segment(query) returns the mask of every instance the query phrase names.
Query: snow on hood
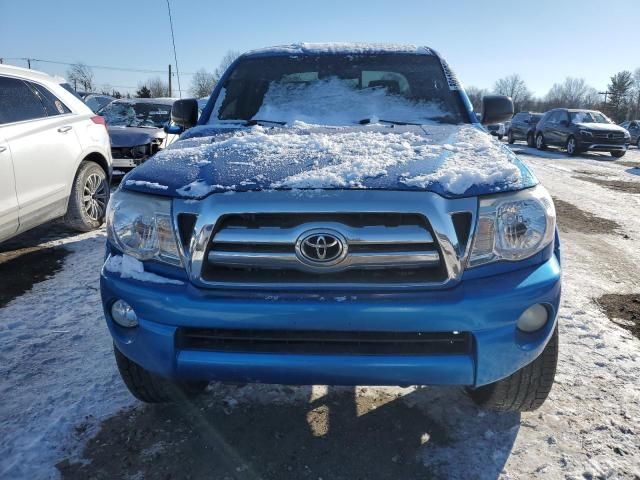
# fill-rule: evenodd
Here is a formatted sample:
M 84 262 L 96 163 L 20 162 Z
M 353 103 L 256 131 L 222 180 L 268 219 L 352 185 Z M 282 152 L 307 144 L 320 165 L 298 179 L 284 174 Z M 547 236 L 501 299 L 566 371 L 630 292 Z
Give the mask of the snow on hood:
M 400 53 L 429 55 L 433 54 L 429 48 L 425 47 L 417 46 L 413 44 L 368 43 L 329 42 L 325 43 L 309 43 L 304 42 L 293 44 L 269 47 L 253 50 L 242 56 L 248 56 L 268 54 L 284 54 L 291 55 L 314 54 L 366 54 L 389 53 Z
M 163 130 L 158 128 L 126 127 L 124 126 L 107 126 L 112 147 L 116 148 L 125 147 L 130 147 L 148 144 L 156 138 L 164 138 L 165 135 Z
M 182 139 L 156 155 L 129 174 L 123 188 L 148 193 L 187 198 L 201 198 L 211 193 L 275 189 L 375 189 L 431 191 L 449 197 L 459 197 L 521 189 L 536 184 L 535 178 L 510 150 L 494 140 L 485 132 L 471 125 L 447 125 L 390 127 L 379 125 L 337 128 L 301 126 L 290 128 L 255 128 L 236 130 L 211 136 Z M 153 182 L 168 187 L 162 190 L 149 187 Z M 201 133 L 208 132 L 205 125 Z

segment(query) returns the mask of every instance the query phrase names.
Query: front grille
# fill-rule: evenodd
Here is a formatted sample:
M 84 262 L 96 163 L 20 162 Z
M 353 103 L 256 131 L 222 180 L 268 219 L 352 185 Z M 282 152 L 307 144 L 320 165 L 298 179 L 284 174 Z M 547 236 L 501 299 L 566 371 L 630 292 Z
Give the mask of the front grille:
M 439 249 L 426 219 L 419 214 L 359 213 L 317 213 L 313 214 L 296 213 L 292 214 L 235 214 L 222 217 L 213 233 L 206 253 L 201 275 L 205 282 L 269 284 L 390 284 L 440 282 L 445 279 L 446 273 Z M 330 268 L 311 268 L 301 260 L 296 251 L 296 243 L 304 233 L 315 229 L 326 229 L 341 234 L 346 241 L 348 253 L 344 261 Z
M 618 142 L 624 140 L 625 136 L 623 132 L 593 132 L 593 138 L 604 141 Z
M 472 349 L 472 335 L 467 332 L 411 332 L 323 331 L 267 330 L 180 328 L 176 336 L 178 349 L 220 352 L 249 353 L 273 353 L 329 355 L 333 354 L 352 355 L 443 355 L 470 354 Z

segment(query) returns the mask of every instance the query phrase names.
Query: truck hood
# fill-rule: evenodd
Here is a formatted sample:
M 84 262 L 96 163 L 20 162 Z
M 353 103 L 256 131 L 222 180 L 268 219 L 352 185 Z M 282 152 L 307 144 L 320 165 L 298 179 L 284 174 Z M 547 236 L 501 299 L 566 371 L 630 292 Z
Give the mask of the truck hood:
M 319 127 L 303 125 L 286 128 L 225 128 L 210 126 L 199 126 L 188 131 L 176 142 L 129 173 L 122 181 L 122 189 L 180 198 L 202 198 L 213 193 L 267 190 L 310 189 L 370 189 L 430 191 L 449 198 L 480 195 L 526 188 L 535 185 L 537 181 L 529 169 L 504 145 L 496 141 L 482 129 L 472 125 L 404 126 L 372 125 L 353 127 Z
M 116 148 L 125 147 L 131 147 L 148 144 L 157 138 L 164 138 L 165 134 L 163 130 L 158 128 L 127 127 L 125 126 L 109 126 L 107 127 L 112 147 Z

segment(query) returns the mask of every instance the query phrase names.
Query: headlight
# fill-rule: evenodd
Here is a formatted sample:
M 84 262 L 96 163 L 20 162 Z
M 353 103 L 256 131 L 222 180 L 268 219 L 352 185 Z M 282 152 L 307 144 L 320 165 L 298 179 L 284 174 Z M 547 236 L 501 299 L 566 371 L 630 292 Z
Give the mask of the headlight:
M 108 239 L 116 248 L 129 255 L 140 260 L 148 260 L 152 259 L 179 266 L 181 262 L 172 225 L 171 212 L 171 200 L 163 198 L 126 192 L 119 190 L 112 196 L 108 205 L 106 218 Z
M 582 136 L 591 137 L 593 136 L 592 132 L 591 132 L 587 130 L 579 130 L 579 132 Z
M 503 194 L 480 198 L 479 212 L 472 250 L 470 256 L 469 263 L 471 267 L 502 260 L 513 261 L 523 260 L 536 254 L 552 242 L 555 234 L 556 215 L 552 200 L 547 191 L 541 186 L 509 194 Z

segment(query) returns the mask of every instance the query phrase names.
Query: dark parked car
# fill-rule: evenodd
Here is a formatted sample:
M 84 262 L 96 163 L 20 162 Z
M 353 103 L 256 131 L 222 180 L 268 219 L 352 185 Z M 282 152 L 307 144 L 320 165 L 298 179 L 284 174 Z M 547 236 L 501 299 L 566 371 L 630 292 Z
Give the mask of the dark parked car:
M 528 146 L 532 147 L 535 146 L 535 130 L 536 126 L 543 116 L 543 113 L 527 112 L 519 112 L 512 119 L 509 127 L 507 131 L 508 142 L 512 145 L 515 141 L 522 140 L 526 140 Z
M 628 131 L 630 135 L 630 143 L 635 145 L 640 149 L 640 120 L 634 120 L 630 121 L 627 121 L 619 125 Z
M 536 147 L 541 150 L 545 149 L 547 145 L 552 145 L 566 148 L 567 154 L 572 156 L 588 150 L 608 152 L 614 157 L 619 158 L 625 154 L 630 142 L 630 133 L 620 126 L 616 125 L 601 112 L 589 110 L 565 109 L 553 109 L 546 113 L 536 126 Z

